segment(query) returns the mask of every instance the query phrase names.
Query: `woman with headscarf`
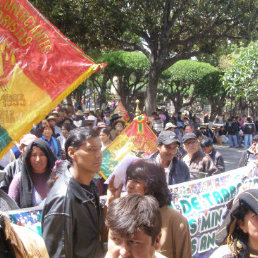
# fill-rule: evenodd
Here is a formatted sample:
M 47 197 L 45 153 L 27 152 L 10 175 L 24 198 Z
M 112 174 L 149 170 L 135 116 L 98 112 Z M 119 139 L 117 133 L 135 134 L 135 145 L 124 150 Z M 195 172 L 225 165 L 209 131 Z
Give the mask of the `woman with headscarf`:
M 229 203 L 228 208 L 225 214 L 224 218 L 225 218 L 219 230 L 216 234 L 215 240 L 216 244 L 221 246 L 212 254 L 211 258 L 239 258 L 254 257 L 258 257 L 258 189 L 250 189 L 241 193 L 235 198 L 233 202 Z
M 53 153 L 46 142 L 41 139 L 35 139 L 27 148 L 24 154 L 23 160 L 22 169 L 20 173 L 16 174 L 10 185 L 8 193 L 9 196 L 14 199 L 21 208 L 30 207 L 39 205 L 41 201 L 45 199 L 47 195 L 49 189 L 47 183 L 49 176 L 54 165 L 56 159 Z

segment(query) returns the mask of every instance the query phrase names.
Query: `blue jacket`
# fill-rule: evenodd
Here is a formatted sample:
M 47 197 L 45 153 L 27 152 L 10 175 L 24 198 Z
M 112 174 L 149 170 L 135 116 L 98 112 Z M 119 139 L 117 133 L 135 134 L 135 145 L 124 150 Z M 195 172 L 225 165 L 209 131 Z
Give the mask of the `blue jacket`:
M 174 156 L 172 163 L 173 161 L 173 164 L 169 173 L 169 181 L 168 185 L 171 185 L 185 182 L 190 180 L 190 175 L 188 166 L 182 161 L 179 160 L 175 157 Z M 154 159 L 158 156 L 159 152 L 157 152 L 148 157 L 149 158 Z

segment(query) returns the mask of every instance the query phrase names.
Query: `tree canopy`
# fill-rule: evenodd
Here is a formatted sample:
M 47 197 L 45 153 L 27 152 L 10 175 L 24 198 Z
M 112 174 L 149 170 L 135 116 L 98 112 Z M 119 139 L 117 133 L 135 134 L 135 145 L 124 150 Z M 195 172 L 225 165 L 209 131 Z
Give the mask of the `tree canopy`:
M 170 99 L 171 99 L 174 105 L 177 113 L 182 107 L 189 105 L 198 97 L 204 97 L 210 100 L 215 99 L 219 92 L 221 98 L 223 98 L 222 92 L 223 90 L 220 80 L 221 72 L 216 68 L 207 63 L 190 60 L 182 60 L 177 62 L 165 71 L 162 74 L 160 78 L 160 89 L 162 93 Z M 213 111 L 215 111 L 216 107 L 213 107 Z
M 258 99 L 257 97 L 258 93 L 258 86 L 257 88 L 258 82 L 258 41 L 252 43 L 247 47 L 241 49 L 240 55 L 235 61 L 231 68 L 224 74 L 223 79 L 223 83 L 228 93 L 233 96 L 237 99 L 242 98 L 246 101 L 253 102 L 257 103 Z

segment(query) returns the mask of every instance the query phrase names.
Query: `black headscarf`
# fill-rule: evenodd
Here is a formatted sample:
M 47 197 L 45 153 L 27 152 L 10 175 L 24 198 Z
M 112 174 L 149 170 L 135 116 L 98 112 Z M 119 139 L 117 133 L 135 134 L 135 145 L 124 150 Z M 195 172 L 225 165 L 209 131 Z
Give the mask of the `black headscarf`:
M 46 172 L 50 175 L 52 169 L 54 166 L 56 159 L 55 155 L 53 153 L 46 142 L 41 139 L 37 139 L 34 141 L 27 147 L 23 157 L 23 161 L 21 174 L 20 189 L 20 206 L 21 208 L 30 207 L 33 205 L 32 202 L 32 198 L 33 182 L 31 177 L 31 173 L 33 173 L 32 168 L 30 161 L 31 152 L 34 147 L 38 147 L 44 152 L 46 156 L 48 161 L 47 164 Z

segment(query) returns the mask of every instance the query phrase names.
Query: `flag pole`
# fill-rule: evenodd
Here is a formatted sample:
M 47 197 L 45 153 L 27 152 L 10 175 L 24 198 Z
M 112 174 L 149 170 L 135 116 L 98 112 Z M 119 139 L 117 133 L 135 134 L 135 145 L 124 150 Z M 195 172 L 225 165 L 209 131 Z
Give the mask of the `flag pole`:
M 137 98 L 136 103 L 136 108 L 135 115 L 138 116 L 142 113 L 141 112 L 139 108 L 139 104 L 140 102 Z

